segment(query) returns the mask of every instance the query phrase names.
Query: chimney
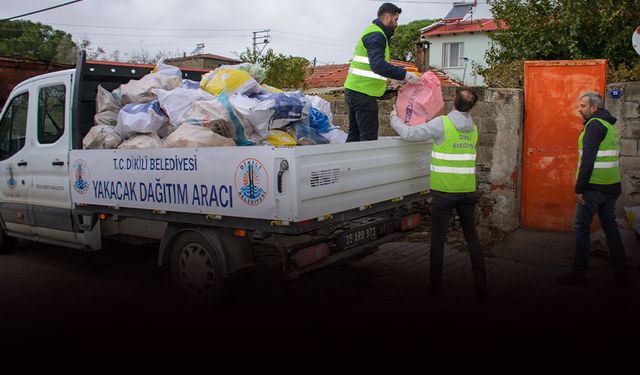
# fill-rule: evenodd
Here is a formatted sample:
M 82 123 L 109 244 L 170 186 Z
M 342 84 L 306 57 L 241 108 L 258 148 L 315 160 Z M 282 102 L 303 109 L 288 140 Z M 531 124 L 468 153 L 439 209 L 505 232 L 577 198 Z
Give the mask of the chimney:
M 420 39 L 419 41 L 415 42 L 416 51 L 415 54 L 415 62 L 419 72 L 426 72 L 429 68 L 429 58 L 430 42 L 425 40 Z

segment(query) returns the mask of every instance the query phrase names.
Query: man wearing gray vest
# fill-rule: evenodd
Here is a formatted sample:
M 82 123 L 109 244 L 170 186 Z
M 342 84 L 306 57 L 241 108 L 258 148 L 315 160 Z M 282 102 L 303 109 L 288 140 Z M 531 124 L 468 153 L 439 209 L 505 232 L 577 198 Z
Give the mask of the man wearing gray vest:
M 614 125 L 617 120 L 605 109 L 601 96 L 594 92 L 587 92 L 581 96 L 579 103 L 579 111 L 584 121 L 584 127 L 578 141 L 579 158 L 575 190 L 577 205 L 573 224 L 576 247 L 575 258 L 572 270 L 569 274 L 557 278 L 557 283 L 565 285 L 588 285 L 586 274 L 590 249 L 590 233 L 593 217 L 597 213 L 606 236 L 614 272 L 614 283 L 619 286 L 626 286 L 628 282 L 626 276 L 626 258 L 620 233 L 615 218 L 616 201 L 621 193 L 621 178 L 619 164 L 620 145 Z
M 426 291 L 437 298 L 443 297 L 443 288 L 442 284 L 444 248 L 448 226 L 454 207 L 460 217 L 461 225 L 470 254 L 475 280 L 476 296 L 481 297 L 487 296 L 486 274 L 482 248 L 476 231 L 475 214 L 477 201 L 475 167 L 478 132 L 469 113 L 477 101 L 477 95 L 472 91 L 463 88 L 454 97 L 454 109 L 449 114 L 437 117 L 427 123 L 408 127 L 394 112 L 391 116 L 391 126 L 406 141 L 416 141 L 433 140 L 431 157 L 430 178 L 430 189 L 432 194 L 431 209 L 432 234 L 430 256 L 430 284 Z
M 349 129 L 347 142 L 375 140 L 378 138 L 378 106 L 377 99 L 385 93 L 387 85 L 387 78 L 412 82 L 419 82 L 420 79 L 417 74 L 389 64 L 390 58 L 390 48 L 389 43 L 398 25 L 398 19 L 402 9 L 391 3 L 383 3 L 378 10 L 378 16 L 365 30 L 358 41 L 345 83 L 345 99 L 349 109 Z

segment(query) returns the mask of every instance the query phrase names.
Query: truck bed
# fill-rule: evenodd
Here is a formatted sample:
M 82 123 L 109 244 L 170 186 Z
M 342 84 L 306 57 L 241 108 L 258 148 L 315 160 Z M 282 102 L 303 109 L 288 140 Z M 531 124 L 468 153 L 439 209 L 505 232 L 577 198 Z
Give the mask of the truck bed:
M 126 208 L 140 209 L 158 213 L 192 213 L 219 220 L 226 217 L 268 220 L 277 225 L 329 219 L 333 215 L 354 209 L 364 211 L 384 201 L 401 202 L 406 197 L 418 194 L 427 190 L 431 144 L 426 142 L 406 142 L 398 138 L 384 138 L 376 141 L 343 144 L 288 147 L 263 146 L 126 150 L 72 150 L 69 156 L 72 202 L 77 206 L 101 206 L 119 210 Z

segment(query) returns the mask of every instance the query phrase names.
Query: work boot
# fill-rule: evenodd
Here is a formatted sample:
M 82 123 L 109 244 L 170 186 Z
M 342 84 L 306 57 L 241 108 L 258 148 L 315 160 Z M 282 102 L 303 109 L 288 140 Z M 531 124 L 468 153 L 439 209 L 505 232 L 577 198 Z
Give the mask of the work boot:
M 588 279 L 586 277 L 586 273 L 582 272 L 577 272 L 573 271 L 565 275 L 560 276 L 556 278 L 556 283 L 561 285 L 572 286 L 584 286 L 589 285 Z
M 621 287 L 625 287 L 629 286 L 629 282 L 626 276 L 626 274 L 619 274 L 614 276 L 614 281 L 615 285 Z
M 475 284 L 476 296 L 479 297 L 487 297 L 488 295 L 487 285 L 486 278 L 486 274 L 483 270 L 482 272 L 475 272 L 474 274 L 475 280 Z
M 443 290 L 442 279 L 440 278 L 431 278 L 430 282 L 430 286 L 429 284 L 426 289 L 426 293 L 436 298 L 443 298 Z

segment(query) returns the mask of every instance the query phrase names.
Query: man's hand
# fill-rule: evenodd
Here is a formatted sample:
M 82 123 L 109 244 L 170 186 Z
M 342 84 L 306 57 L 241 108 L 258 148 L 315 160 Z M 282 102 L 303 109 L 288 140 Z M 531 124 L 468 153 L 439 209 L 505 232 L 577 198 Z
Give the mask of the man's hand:
M 576 194 L 576 199 L 577 203 L 581 205 L 585 205 L 586 203 L 584 199 L 583 198 L 583 194 Z
M 407 71 L 405 76 L 404 81 L 408 83 L 418 83 L 421 81 L 421 77 L 419 77 L 416 73 L 408 71 Z
M 395 109 L 391 112 L 390 116 L 390 120 L 392 127 L 400 127 L 405 125 L 403 121 L 397 115 Z

